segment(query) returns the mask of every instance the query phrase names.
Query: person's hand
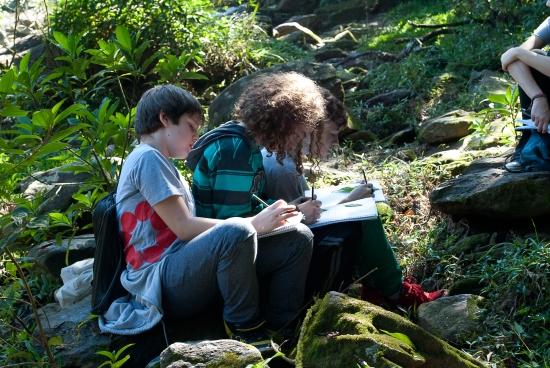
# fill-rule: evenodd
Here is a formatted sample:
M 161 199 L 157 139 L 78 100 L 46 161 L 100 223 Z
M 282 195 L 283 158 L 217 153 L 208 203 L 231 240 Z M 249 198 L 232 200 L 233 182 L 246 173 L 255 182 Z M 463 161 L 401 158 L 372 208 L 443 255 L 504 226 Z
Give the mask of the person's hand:
M 315 222 L 319 219 L 321 212 L 321 207 L 322 203 L 321 201 L 309 199 L 305 202 L 297 206 L 304 215 L 304 220 L 306 224 L 311 224 Z
M 305 196 L 301 196 L 297 198 L 290 202 L 288 203 L 294 205 L 299 205 L 306 202 L 312 198 L 310 197 Z M 315 194 L 313 199 L 316 199 L 317 197 Z
M 340 203 L 345 203 L 373 196 L 374 191 L 372 183 L 365 183 L 358 186 L 351 191 L 348 196 L 343 199 Z
M 294 205 L 288 205 L 284 200 L 279 200 L 274 203 L 253 217 L 251 219 L 251 223 L 259 234 L 267 233 L 278 227 L 279 227 L 285 224 L 287 219 L 297 216 L 301 216 Z
M 509 65 L 518 60 L 518 55 L 519 49 L 518 47 L 514 47 L 509 49 L 501 55 L 501 62 L 502 68 L 504 71 L 508 71 L 508 69 Z
M 547 97 L 541 97 L 533 100 L 531 110 L 531 118 L 537 128 L 538 132 L 543 133 L 548 133 L 548 127 L 550 119 L 550 109 Z

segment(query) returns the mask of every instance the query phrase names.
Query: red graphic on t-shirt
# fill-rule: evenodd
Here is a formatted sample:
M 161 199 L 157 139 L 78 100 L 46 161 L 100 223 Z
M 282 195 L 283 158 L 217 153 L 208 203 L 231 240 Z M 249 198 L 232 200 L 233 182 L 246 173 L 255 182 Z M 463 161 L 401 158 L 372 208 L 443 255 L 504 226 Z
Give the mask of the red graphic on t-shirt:
M 158 261 L 165 249 L 169 247 L 177 238 L 175 234 L 171 231 L 149 204 L 148 202 L 143 201 L 138 203 L 135 209 L 135 213 L 129 212 L 124 212 L 121 216 L 121 231 L 125 247 L 124 247 L 126 262 L 134 269 L 138 269 L 142 266 L 144 262 L 153 263 Z M 132 244 L 132 236 L 139 222 L 145 225 L 149 224 L 152 232 L 154 232 L 155 243 L 150 245 L 145 245 L 145 248 L 141 250 L 136 249 L 135 244 Z M 140 249 L 144 246 L 140 244 Z

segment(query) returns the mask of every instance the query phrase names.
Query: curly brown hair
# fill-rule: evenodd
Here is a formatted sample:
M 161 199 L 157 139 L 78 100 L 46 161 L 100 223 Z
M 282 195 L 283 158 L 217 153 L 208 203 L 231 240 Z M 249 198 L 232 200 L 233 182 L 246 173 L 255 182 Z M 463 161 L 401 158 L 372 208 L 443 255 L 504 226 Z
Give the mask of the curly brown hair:
M 327 124 L 332 124 L 339 130 L 343 128 L 347 123 L 347 113 L 344 104 L 328 90 L 322 87 L 321 90 L 325 106 L 326 117 L 315 129 L 312 133 L 311 136 L 309 151 L 309 156 L 310 160 L 316 159 L 320 159 L 320 153 L 321 151 L 323 132 Z
M 269 153 L 276 153 L 277 160 L 281 163 L 285 156 L 289 155 L 295 161 L 298 172 L 302 173 L 302 141 L 296 142 L 296 133 L 301 129 L 309 134 L 325 117 L 325 106 L 320 87 L 312 80 L 296 72 L 285 72 L 260 75 L 252 80 L 237 102 L 232 116 L 246 125 L 248 133 L 252 135 L 258 144 L 264 146 Z

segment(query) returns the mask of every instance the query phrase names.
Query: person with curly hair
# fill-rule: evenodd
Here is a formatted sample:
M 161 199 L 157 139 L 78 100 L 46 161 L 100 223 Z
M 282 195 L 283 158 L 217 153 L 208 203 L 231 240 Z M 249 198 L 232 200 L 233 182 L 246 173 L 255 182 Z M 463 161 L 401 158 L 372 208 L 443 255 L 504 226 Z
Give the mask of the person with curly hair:
M 370 276 L 362 280 L 363 288 L 363 298 L 377 304 L 392 306 L 399 305 L 407 307 L 424 303 L 435 299 L 443 295 L 444 291 L 426 292 L 420 285 L 403 278 L 402 272 L 390 244 L 387 239 L 381 219 L 333 224 L 313 228 L 314 240 L 314 249 L 306 289 L 306 296 L 336 288 L 351 281 L 354 271 L 358 277 L 376 269 Z M 323 88 L 322 92 L 327 116 L 311 134 L 311 139 L 304 141 L 305 151 L 312 161 L 326 160 L 332 147 L 338 144 L 339 131 L 347 124 L 347 114 L 344 104 L 329 91 Z M 266 175 L 265 193 L 271 198 L 278 198 L 292 203 L 298 198 L 304 198 L 307 182 L 303 175 L 298 173 L 292 158 L 288 157 L 281 162 L 277 161 L 274 156 L 263 149 L 263 163 Z M 367 197 L 372 195 L 372 184 L 362 183 L 340 202 L 344 203 Z M 341 263 L 335 267 L 332 258 L 341 258 Z
M 235 216 L 248 216 L 256 213 L 264 207 L 253 198 L 253 193 L 269 202 L 278 198 L 270 198 L 265 195 L 265 176 L 261 151 L 262 147 L 273 153 L 277 160 L 282 162 L 285 157 L 291 157 L 295 163 L 297 172 L 302 173 L 302 142 L 325 117 L 325 109 L 320 88 L 310 79 L 296 72 L 287 72 L 261 75 L 253 79 L 238 100 L 233 115 L 236 120 L 228 122 L 202 136 L 194 145 L 185 164 L 193 171 L 192 191 L 196 202 L 198 216 L 223 219 Z M 309 219 L 316 220 L 320 214 L 320 203 L 313 199 L 297 205 L 299 210 Z

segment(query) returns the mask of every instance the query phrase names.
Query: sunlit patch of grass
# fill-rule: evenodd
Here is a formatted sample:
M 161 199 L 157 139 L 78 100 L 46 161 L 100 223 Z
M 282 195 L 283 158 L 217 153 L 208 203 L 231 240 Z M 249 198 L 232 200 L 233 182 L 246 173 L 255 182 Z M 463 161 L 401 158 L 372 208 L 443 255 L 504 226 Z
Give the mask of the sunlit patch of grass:
M 362 47 L 366 49 L 383 49 L 387 51 L 391 51 L 400 50 L 404 45 L 402 40 L 420 36 L 429 32 L 424 28 L 415 27 L 407 22 L 407 20 L 414 23 L 429 24 L 442 24 L 454 21 L 455 16 L 448 1 L 431 1 L 429 2 L 419 0 L 415 1 L 409 1 L 398 5 L 385 14 L 381 23 L 388 25 L 383 28 L 377 30 L 371 34 L 367 34 L 361 41 Z

